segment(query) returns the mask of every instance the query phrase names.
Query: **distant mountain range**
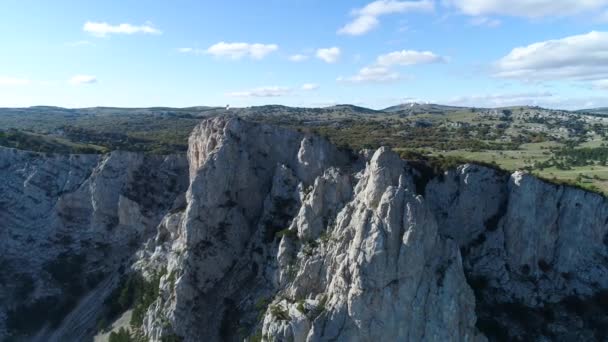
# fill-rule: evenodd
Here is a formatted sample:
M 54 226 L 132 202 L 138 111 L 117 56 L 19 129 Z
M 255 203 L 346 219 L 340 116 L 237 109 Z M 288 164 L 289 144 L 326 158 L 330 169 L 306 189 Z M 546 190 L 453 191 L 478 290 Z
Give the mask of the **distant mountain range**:
M 598 108 L 584 109 L 578 110 L 575 112 L 586 113 L 597 114 L 604 115 L 608 115 L 608 107 L 600 107 Z
M 67 108 L 52 106 L 36 106 L 16 108 L 4 108 L 0 107 L 0 115 L 9 112 L 45 113 L 46 114 L 68 114 L 72 113 L 85 114 L 116 114 L 120 113 L 139 114 L 158 114 L 164 112 L 198 114 L 210 114 L 225 111 L 247 112 L 254 111 L 278 112 L 283 111 L 311 111 L 332 112 L 339 111 L 343 112 L 365 114 L 394 113 L 421 114 L 425 113 L 436 114 L 462 110 L 470 110 L 471 108 L 484 109 L 491 109 L 484 107 L 472 107 L 445 105 L 433 103 L 421 102 L 410 102 L 387 107 L 383 109 L 375 109 L 349 104 L 338 104 L 326 107 L 294 107 L 282 105 L 268 105 L 244 107 L 232 107 L 226 110 L 226 107 L 212 106 L 170 107 L 105 107 Z M 608 114 L 608 107 L 580 109 L 571 111 L 577 113 Z M 519 108 L 550 109 L 534 106 L 523 105 L 521 106 L 511 106 L 491 108 L 492 109 Z

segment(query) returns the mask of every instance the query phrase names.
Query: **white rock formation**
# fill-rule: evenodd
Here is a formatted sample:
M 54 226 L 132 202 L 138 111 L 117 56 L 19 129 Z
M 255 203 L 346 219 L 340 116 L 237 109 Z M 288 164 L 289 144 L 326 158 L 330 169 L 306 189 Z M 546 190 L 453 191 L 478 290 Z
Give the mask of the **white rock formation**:
M 338 151 L 322 139 L 264 125 L 251 124 L 237 119 L 218 118 L 204 122 L 192 133 L 189 152 L 191 184 L 187 194 L 187 207 L 180 218 L 170 216 L 161 226 L 160 235 L 168 236 L 167 231 L 179 233 L 160 248 L 149 249 L 149 260 L 162 260 L 168 255 L 168 272 L 180 274 L 174 288 L 160 288 L 167 291 L 150 310 L 144 329 L 154 341 L 167 334 L 176 334 L 192 341 L 242 338 L 253 332 L 257 324 L 262 324 L 261 334 L 271 340 L 370 340 L 374 338 L 405 340 L 476 340 L 482 338 L 475 329 L 474 296 L 465 279 L 457 244 L 439 236 L 436 220 L 422 198 L 412 193 L 412 177 L 405 163 L 387 149 L 379 149 L 367 166 Z M 159 316 L 173 325 L 168 330 L 159 329 Z M 266 309 L 263 321 L 249 320 L 250 316 Z M 255 308 L 261 297 L 270 302 L 269 307 Z M 245 327 L 237 333 L 236 326 Z M 168 228 L 168 221 L 175 222 Z
M 5 336 L 16 311 L 44 298 L 65 298 L 67 289 L 53 278 L 53 260 L 70 265 L 84 257 L 77 283 L 101 270 L 100 278 L 60 319 L 57 326 L 45 326 L 33 340 L 85 340 L 96 334 L 92 328 L 106 298 L 124 276 L 119 270 L 130 265 L 148 279 L 162 271 L 157 299 L 147 308 L 140 331 L 152 342 L 175 337 L 188 341 L 241 341 L 247 338 L 269 341 L 476 341 L 506 339 L 535 340 L 601 340 L 608 300 L 608 206 L 602 196 L 567 187 L 550 184 L 518 171 L 511 175 L 482 166 L 468 165 L 436 174 L 430 168 L 405 162 L 385 147 L 355 155 L 339 150 L 323 139 L 286 129 L 227 117 L 204 120 L 191 134 L 187 157 L 156 157 L 120 152 L 104 156 L 48 156 L 0 148 L 0 186 L 4 195 L 0 200 L 0 248 L 6 271 L 16 280 L 0 282 L 0 339 Z M 21 303 L 15 300 L 20 284 L 31 282 L 34 286 Z
M 443 341 L 455 340 L 462 341 L 482 340 L 475 328 L 474 297 L 465 280 L 457 244 L 439 237 L 434 217 L 425 204 L 423 198 L 412 193 L 412 183 L 404 162 L 395 154 L 385 149 L 380 149 L 375 154 L 356 185 L 354 198 L 339 212 L 335 226 L 326 232 L 328 236 L 310 253 L 300 253 L 295 261 L 299 270 L 283 294 L 294 301 L 316 299 L 311 310 L 304 308 L 304 317 L 295 304 L 284 304 L 284 300 L 272 305 L 288 307 L 288 318 L 279 316 L 271 309 L 266 313 L 262 333 L 269 339 L 304 341 L 339 340 Z M 327 189 L 325 196 L 335 196 L 336 190 L 322 185 L 327 183 L 317 181 L 312 196 Z M 311 219 L 303 209 L 295 221 L 299 223 Z

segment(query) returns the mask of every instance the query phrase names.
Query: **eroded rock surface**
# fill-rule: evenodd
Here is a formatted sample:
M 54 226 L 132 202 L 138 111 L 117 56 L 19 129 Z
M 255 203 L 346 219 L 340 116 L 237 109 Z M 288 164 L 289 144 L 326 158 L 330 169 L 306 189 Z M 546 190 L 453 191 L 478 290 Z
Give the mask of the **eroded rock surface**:
M 257 335 L 269 340 L 370 340 L 374 338 L 405 340 L 484 340 L 475 327 L 475 298 L 465 279 L 458 245 L 453 239 L 440 236 L 436 219 L 422 196 L 414 194 L 412 169 L 394 153 L 385 148 L 358 157 L 339 151 L 321 139 L 281 129 L 224 118 L 204 122 L 192 134 L 189 154 L 191 183 L 184 213 L 169 218 L 158 236 L 174 236 L 148 249 L 148 255 L 139 266 L 159 269 L 168 264 L 167 274 L 176 274 L 176 280 L 171 287 L 161 278 L 161 298 L 148 313 L 144 330 L 154 339 L 177 335 L 189 340 L 235 340 Z M 252 189 L 243 198 L 241 189 Z
M 94 332 L 97 314 L 104 299 L 117 281 L 119 270 L 128 267 L 137 248 L 155 233 L 154 228 L 170 209 L 177 195 L 186 191 L 187 181 L 187 162 L 184 156 L 151 157 L 136 153 L 116 152 L 106 155 L 46 155 L 0 147 L 0 252 L 0 340 L 10 332 L 13 337 L 39 330 L 35 338 L 42 341 L 55 340 L 77 340 Z
M 0 150 L 0 173 L 12 181 L 0 183 L 0 187 L 6 194 L 0 202 L 0 217 L 6 226 L 0 232 L 6 265 L 27 265 L 31 272 L 10 271 L 36 286 L 21 303 L 10 298 L 19 294 L 16 280 L 0 282 L 0 293 L 12 294 L 0 298 L 1 333 L 7 334 L 7 314 L 43 298 L 64 298 L 65 291 L 53 278 L 51 261 L 62 255 L 69 259 L 84 255 L 80 273 L 88 275 L 100 268 L 104 276 L 69 307 L 56 325 L 41 327 L 34 339 L 85 340 L 93 335 L 88 324 L 79 324 L 77 317 L 89 317 L 84 322 L 93 322 L 104 301 L 125 276 L 120 270 L 141 273 L 145 279 L 158 279 L 152 302 L 145 305 L 141 325 L 131 327 L 147 340 L 222 341 L 262 340 L 273 341 L 374 341 L 595 340 L 605 339 L 608 307 L 607 203 L 603 197 L 572 188 L 550 184 L 520 172 L 510 174 L 473 164 L 438 173 L 405 161 L 386 148 L 354 154 L 340 150 L 321 138 L 295 131 L 231 118 L 219 117 L 203 121 L 192 133 L 187 157 L 147 157 L 138 154 L 116 153 L 106 156 L 45 156 L 7 149 Z M 108 243 L 111 252 L 98 252 L 99 244 Z

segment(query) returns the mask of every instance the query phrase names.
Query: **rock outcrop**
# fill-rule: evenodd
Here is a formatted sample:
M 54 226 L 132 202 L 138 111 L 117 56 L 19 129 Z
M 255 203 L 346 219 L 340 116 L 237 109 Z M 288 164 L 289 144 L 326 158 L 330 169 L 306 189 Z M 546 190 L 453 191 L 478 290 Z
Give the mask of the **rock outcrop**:
M 603 196 L 570 187 L 550 184 L 523 172 L 516 172 L 510 175 L 483 167 L 466 165 L 445 174 L 442 180 L 436 179 L 430 182 L 426 189 L 426 197 L 432 205 L 443 234 L 454 238 L 460 246 L 466 273 L 470 283 L 477 293 L 477 310 L 481 326 L 490 337 L 498 339 L 538 339 L 542 337 L 572 340 L 604 340 L 608 335 L 604 327 L 608 320 L 608 262 L 608 204 Z
M 0 202 L 1 245 L 11 276 L 0 283 L 0 311 L 0 334 L 15 333 L 15 315 L 29 313 L 43 298 L 65 298 L 69 291 L 55 274 L 53 260 L 77 267 L 83 277 L 101 269 L 102 275 L 63 311 L 58 322 L 33 327 L 32 340 L 85 340 L 93 336 L 92 323 L 130 274 L 141 274 L 154 296 L 138 303 L 133 315 L 142 319 L 131 328 L 146 340 L 223 341 L 373 341 L 592 340 L 603 340 L 608 319 L 608 206 L 604 197 L 577 189 L 547 183 L 522 172 L 511 174 L 470 163 L 441 173 L 403 160 L 387 148 L 356 154 L 338 148 L 321 138 L 296 131 L 219 116 L 202 122 L 191 135 L 187 157 L 153 157 L 119 152 L 106 156 L 46 156 L 8 149 L 0 150 L 0 176 L 11 180 L 0 184 L 5 196 Z M 26 282 L 36 284 L 20 301 L 15 300 Z M 97 250 L 106 243 L 111 250 L 104 254 Z
M 155 233 L 154 228 L 171 208 L 178 194 L 185 192 L 187 184 L 187 162 L 185 156 L 152 157 L 134 153 L 116 152 L 106 155 L 47 155 L 0 147 L 0 252 L 0 340 L 10 332 L 13 337 L 39 330 L 35 338 L 41 341 L 79 340 L 84 336 L 92 336 L 103 300 L 116 284 L 119 277 L 119 271 L 128 267 L 136 250 Z

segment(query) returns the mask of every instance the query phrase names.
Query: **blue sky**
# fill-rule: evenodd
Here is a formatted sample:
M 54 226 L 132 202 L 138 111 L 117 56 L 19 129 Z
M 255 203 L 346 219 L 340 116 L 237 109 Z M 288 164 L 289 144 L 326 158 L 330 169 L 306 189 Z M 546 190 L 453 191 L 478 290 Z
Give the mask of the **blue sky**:
M 3 0 L 0 4 L 0 106 L 55 105 L 69 107 L 107 106 L 168 106 L 284 104 L 294 106 L 324 106 L 340 103 L 349 103 L 376 108 L 412 101 L 424 101 L 460 105 L 494 106 L 529 104 L 558 108 L 608 107 L 608 0 L 431 0 L 329 1 L 325 0 L 191 1 L 64 1 Z

